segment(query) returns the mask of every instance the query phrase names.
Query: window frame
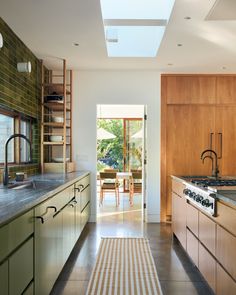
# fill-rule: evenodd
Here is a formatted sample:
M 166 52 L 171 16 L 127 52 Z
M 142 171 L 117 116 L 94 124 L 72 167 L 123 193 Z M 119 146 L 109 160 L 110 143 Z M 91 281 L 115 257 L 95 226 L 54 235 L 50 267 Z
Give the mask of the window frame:
M 0 108 L 0 115 L 8 116 L 9 117 L 13 118 L 14 122 L 13 124 L 14 134 L 20 133 L 21 120 L 22 121 L 29 122 L 30 124 L 30 134 L 29 139 L 32 143 L 32 118 L 26 116 L 15 111 L 9 111 L 2 108 Z M 28 163 L 29 162 L 25 162 L 21 161 L 21 149 L 20 151 L 21 145 L 21 140 L 20 138 L 14 140 L 14 161 L 12 162 L 8 162 L 11 166 L 14 165 L 20 165 Z M 0 166 L 4 166 L 4 162 L 0 162 Z

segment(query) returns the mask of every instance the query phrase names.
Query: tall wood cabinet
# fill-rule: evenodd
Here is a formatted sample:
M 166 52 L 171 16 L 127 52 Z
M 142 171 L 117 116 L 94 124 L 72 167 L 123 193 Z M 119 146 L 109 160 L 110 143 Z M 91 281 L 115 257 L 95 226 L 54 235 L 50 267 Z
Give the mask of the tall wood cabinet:
M 177 75 L 162 75 L 161 82 L 161 170 L 161 217 L 162 221 L 171 220 L 171 180 L 170 175 L 211 175 L 212 166 L 210 160 L 206 159 L 204 165 L 199 157 L 204 149 L 213 148 L 217 153 L 220 172 L 221 175 L 236 175 L 236 164 L 233 160 L 236 154 L 236 76 L 231 75 L 227 76 L 219 75 Z
M 42 60 L 42 66 L 41 70 L 42 74 L 42 84 L 41 115 L 41 168 L 42 172 L 70 172 L 74 170 L 74 165 L 72 162 L 72 71 L 66 69 L 66 60 L 61 59 L 58 66 L 55 70 L 47 69 Z

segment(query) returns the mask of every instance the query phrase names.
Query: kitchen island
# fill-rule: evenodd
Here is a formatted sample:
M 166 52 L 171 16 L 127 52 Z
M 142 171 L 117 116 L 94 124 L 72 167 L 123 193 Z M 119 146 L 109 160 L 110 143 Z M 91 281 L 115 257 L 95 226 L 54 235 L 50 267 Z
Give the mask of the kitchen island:
M 0 238 L 1 242 L 0 249 L 0 286 L 1 294 L 37 294 L 44 295 L 49 294 L 57 278 L 89 218 L 90 212 L 90 189 L 89 172 L 84 171 L 65 174 L 47 174 L 35 176 L 21 184 L 17 183 L 10 184 L 10 188 L 0 187 Z
M 228 294 L 236 294 L 236 268 L 235 264 L 236 258 L 236 192 L 233 183 L 234 179 L 225 176 L 224 179 L 233 181 L 227 183 L 231 188 L 225 186 L 221 183 L 220 187 L 213 185 L 209 186 L 207 181 L 211 178 L 198 176 L 191 177 L 187 176 L 176 177 L 172 175 L 172 225 L 173 233 L 179 241 L 201 273 L 215 294 L 219 295 Z M 207 182 L 207 186 L 202 182 L 203 178 Z

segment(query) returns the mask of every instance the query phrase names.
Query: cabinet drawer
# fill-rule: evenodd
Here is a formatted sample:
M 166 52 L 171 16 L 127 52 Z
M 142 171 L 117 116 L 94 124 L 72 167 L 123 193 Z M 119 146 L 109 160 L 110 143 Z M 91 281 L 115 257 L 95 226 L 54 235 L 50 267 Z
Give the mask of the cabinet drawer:
M 172 191 L 179 195 L 179 196 L 183 196 L 183 191 L 185 187 L 186 186 L 182 183 L 175 180 L 172 180 Z
M 5 261 L 4 263 L 0 265 L 0 290 L 1 294 L 8 294 L 8 261 Z
M 34 256 L 33 249 L 33 238 L 29 240 L 18 249 L 9 259 L 9 295 L 17 295 L 22 293 L 28 285 L 33 278 L 33 254 Z
M 223 226 L 223 227 L 236 236 L 236 209 L 230 207 L 226 205 L 219 202 L 217 202 L 217 213 L 216 222 L 217 222 Z
M 187 229 L 187 252 L 195 264 L 197 267 L 198 265 L 198 243 L 199 243 L 196 237 Z
M 236 246 L 236 237 L 235 237 L 231 234 L 222 228 L 221 226 L 217 225 L 217 235 L 216 252 L 216 256 L 218 260 L 231 276 L 236 280 L 236 262 L 235 264 L 236 258 L 236 250 L 235 252 Z
M 207 250 L 199 243 L 199 269 L 201 273 L 212 289 L 215 293 L 216 287 L 216 262 L 215 260 Z
M 198 238 L 198 224 L 199 220 L 198 216 L 199 212 L 196 208 L 189 204 L 187 204 L 187 226 Z
M 199 212 L 199 239 L 213 255 L 215 255 L 215 251 L 216 245 L 215 247 L 216 235 L 216 225 L 214 221 L 213 221 L 205 215 L 203 213 Z
M 34 295 L 34 286 L 33 281 L 23 293 L 22 295 Z
M 81 193 L 80 198 L 81 196 L 81 204 L 80 202 L 81 212 L 90 200 L 90 186 L 87 186 Z
M 219 295 L 235 295 L 236 293 L 236 283 L 225 271 L 219 264 L 217 264 L 216 279 L 217 277 L 216 284 L 216 294 Z
M 83 187 L 84 188 L 89 185 L 90 181 L 90 176 L 88 175 L 86 176 L 75 183 L 75 187 L 78 188 L 81 184 Z
M 7 224 L 0 228 L 0 239 L 1 243 L 0 252 L 0 261 L 2 260 L 19 245 L 30 236 L 33 232 L 34 221 L 33 216 L 33 210 L 30 211 L 17 218 L 8 224 Z

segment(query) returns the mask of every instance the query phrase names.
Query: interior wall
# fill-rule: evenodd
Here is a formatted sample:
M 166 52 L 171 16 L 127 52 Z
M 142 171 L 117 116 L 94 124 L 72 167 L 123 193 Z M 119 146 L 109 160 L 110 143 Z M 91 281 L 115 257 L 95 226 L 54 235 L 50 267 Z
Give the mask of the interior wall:
M 96 129 L 97 105 L 100 104 L 147 105 L 147 113 L 148 117 L 147 124 L 147 213 L 146 218 L 147 222 L 160 222 L 160 73 L 153 71 L 75 71 L 73 74 L 73 149 L 74 153 L 73 157 L 79 170 L 89 170 L 91 173 L 91 196 L 92 200 L 91 213 L 91 221 L 96 221 Z

